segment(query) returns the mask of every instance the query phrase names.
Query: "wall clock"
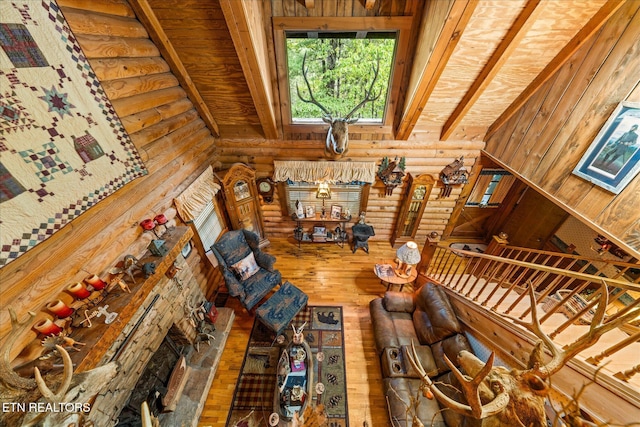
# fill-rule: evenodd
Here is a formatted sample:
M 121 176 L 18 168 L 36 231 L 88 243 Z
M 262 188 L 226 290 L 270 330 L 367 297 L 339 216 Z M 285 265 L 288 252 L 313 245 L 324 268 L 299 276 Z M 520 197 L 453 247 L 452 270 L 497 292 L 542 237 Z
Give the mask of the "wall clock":
M 256 180 L 259 195 L 260 195 L 265 203 L 272 203 L 275 184 L 269 177 L 263 177 L 265 178 L 260 178 Z

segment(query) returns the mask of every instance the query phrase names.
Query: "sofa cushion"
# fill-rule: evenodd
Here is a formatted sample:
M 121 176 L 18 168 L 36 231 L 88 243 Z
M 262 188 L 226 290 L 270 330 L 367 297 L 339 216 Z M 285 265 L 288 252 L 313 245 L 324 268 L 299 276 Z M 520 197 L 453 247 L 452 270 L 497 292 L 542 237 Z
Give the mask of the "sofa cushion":
M 393 426 L 412 426 L 412 413 L 407 414 L 407 406 L 411 405 L 412 400 L 419 396 L 419 403 L 416 408 L 418 417 L 424 426 L 447 427 L 443 418 L 440 412 L 440 408 L 436 400 L 423 397 L 419 389 L 421 381 L 417 379 L 401 378 L 385 378 L 383 381 L 383 386 L 388 402 L 389 415 L 393 421 Z
M 418 361 L 429 377 L 433 377 L 439 374 L 439 372 L 430 346 L 424 345 L 415 345 L 416 353 L 418 357 Z M 402 358 L 407 372 L 405 376 L 415 378 L 421 378 L 420 374 L 414 369 L 409 360 L 408 354 L 411 352 L 411 345 L 402 345 L 401 350 Z
M 373 327 L 376 349 L 380 356 L 384 348 L 391 347 L 399 347 L 402 345 L 410 345 L 411 341 L 418 342 L 418 338 L 416 335 L 411 314 L 403 312 L 388 312 L 384 307 L 382 303 L 382 298 L 376 298 L 370 302 L 370 313 Z
M 281 275 L 279 271 L 271 272 L 260 268 L 256 273 L 243 283 L 244 285 L 245 299 L 243 303 L 248 311 L 250 310 L 258 303 L 274 288 L 281 283 Z
M 415 308 L 413 295 L 408 293 L 402 292 L 388 291 L 384 293 L 383 301 L 383 305 L 386 310 L 390 312 L 401 312 L 412 313 Z
M 249 252 L 249 253 L 246 257 L 232 265 L 231 267 L 238 279 L 244 281 L 253 275 L 258 271 L 259 267 L 255 260 L 253 252 Z
M 466 350 L 472 353 L 473 352 L 467 339 L 463 334 L 457 334 L 453 336 L 436 343 L 431 346 L 433 356 L 439 372 L 443 373 L 451 370 L 444 360 L 444 355 L 446 355 L 455 366 L 459 367 L 458 356 L 462 350 Z
M 416 333 L 420 339 L 421 344 L 432 344 L 462 331 L 454 311 L 444 290 L 439 286 L 428 281 L 419 289 L 414 293 L 416 309 L 413 316 Z

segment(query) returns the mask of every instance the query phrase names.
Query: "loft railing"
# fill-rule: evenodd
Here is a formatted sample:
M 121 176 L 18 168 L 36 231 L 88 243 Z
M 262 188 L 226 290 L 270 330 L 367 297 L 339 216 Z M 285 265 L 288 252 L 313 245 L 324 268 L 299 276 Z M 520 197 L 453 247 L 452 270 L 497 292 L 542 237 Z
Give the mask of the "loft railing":
M 600 300 L 597 296 L 603 283 L 607 284 L 608 294 L 605 322 L 611 321 L 624 315 L 640 305 L 640 285 L 627 279 L 625 275 L 630 269 L 639 268 L 638 264 L 604 260 L 546 251 L 512 247 L 492 242 L 485 253 L 454 249 L 429 242 L 423 251 L 423 259 L 419 268 L 420 273 L 435 280 L 460 295 L 494 312 L 523 319 L 530 315 L 531 308 L 527 290 L 531 287 L 535 290 L 539 320 L 546 334 L 562 348 L 562 343 L 558 342 L 558 335 L 564 332 L 576 338 L 586 332 Z M 615 366 L 621 367 L 611 372 L 614 377 L 629 384 L 633 388 L 640 390 L 640 376 L 633 378 L 640 370 L 637 356 L 640 352 L 640 318 L 635 318 L 603 336 L 599 344 L 600 353 L 582 358 L 587 362 L 599 368 L 605 361 L 616 360 Z M 611 277 L 604 276 L 606 271 Z

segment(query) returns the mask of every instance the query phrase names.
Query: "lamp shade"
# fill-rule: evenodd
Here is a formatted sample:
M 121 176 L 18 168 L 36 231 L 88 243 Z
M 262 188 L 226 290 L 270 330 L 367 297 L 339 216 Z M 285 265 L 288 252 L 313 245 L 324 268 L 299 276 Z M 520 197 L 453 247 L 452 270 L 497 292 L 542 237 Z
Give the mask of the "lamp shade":
M 411 241 L 403 245 L 397 250 L 396 255 L 397 259 L 401 262 L 410 265 L 416 265 L 420 262 L 421 256 L 420 252 L 416 243 Z
M 318 187 L 316 195 L 316 198 L 321 199 L 331 199 L 331 191 L 328 183 L 324 182 L 321 182 Z

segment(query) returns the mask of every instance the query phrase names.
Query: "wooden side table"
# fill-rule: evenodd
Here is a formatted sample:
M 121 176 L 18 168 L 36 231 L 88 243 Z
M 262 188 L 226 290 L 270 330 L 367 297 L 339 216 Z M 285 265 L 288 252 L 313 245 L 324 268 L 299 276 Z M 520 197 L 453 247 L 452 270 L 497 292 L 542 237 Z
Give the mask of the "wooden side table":
M 374 269 L 375 275 L 379 278 L 382 283 L 387 285 L 387 291 L 389 291 L 392 285 L 399 285 L 400 287 L 399 291 L 402 292 L 404 285 L 410 283 L 414 282 L 417 277 L 417 268 L 412 267 L 410 276 L 408 278 L 400 277 L 395 274 L 394 268 L 397 264 L 391 260 L 386 260 L 381 263 L 375 264 Z

